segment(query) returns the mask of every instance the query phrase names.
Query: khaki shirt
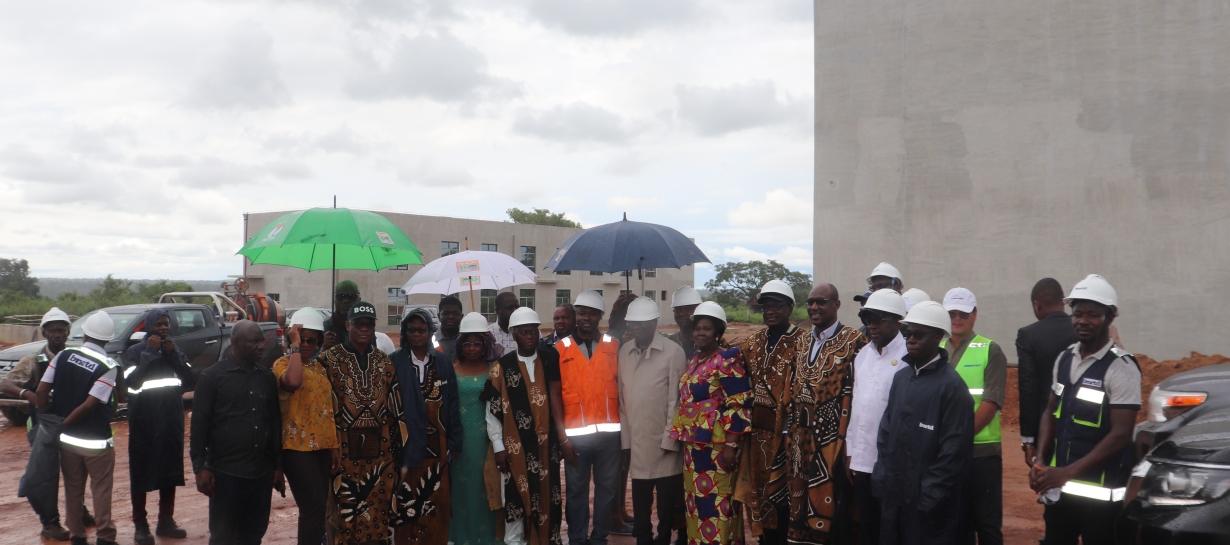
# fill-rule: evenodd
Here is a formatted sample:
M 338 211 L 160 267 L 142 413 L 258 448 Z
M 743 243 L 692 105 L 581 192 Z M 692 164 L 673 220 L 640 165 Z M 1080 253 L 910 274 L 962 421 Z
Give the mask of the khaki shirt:
M 1006 391 L 1007 365 L 1006 356 L 997 341 L 991 340 L 988 349 L 988 361 L 984 371 L 984 380 L 982 400 L 997 404 L 1001 413 L 1005 403 Z M 949 344 L 950 355 L 949 360 L 953 368 L 956 368 L 969 345 L 977 335 L 972 329 L 959 345 L 953 346 Z M 1002 454 L 1002 443 L 988 443 L 974 445 L 974 457 L 997 456 Z M 1002 414 L 1001 416 L 1001 431 L 1002 429 Z
M 642 351 L 634 341 L 621 345 L 618 354 L 618 377 L 620 400 L 621 445 L 623 449 L 632 449 L 629 473 L 632 479 L 653 479 L 681 474 L 683 470 L 683 455 L 680 443 L 668 437 L 672 421 L 678 409 L 680 378 L 686 370 L 687 363 L 682 347 L 656 334 L 646 351 Z

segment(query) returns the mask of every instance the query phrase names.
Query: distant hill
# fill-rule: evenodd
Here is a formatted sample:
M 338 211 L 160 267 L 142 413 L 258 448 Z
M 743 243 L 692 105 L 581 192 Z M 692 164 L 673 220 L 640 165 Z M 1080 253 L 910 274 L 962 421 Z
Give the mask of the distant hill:
M 101 285 L 102 278 L 58 278 L 38 277 L 38 284 L 40 295 L 52 298 L 58 297 L 61 293 L 74 292 L 84 295 Z M 193 286 L 195 291 L 219 291 L 223 280 L 182 280 Z M 149 279 L 126 279 L 138 283 L 145 283 L 157 281 Z

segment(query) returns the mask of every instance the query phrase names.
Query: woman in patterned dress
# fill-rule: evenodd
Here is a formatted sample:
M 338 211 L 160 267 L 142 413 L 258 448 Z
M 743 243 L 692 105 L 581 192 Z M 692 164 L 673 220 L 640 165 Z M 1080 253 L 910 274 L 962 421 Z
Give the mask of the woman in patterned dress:
M 724 349 L 718 345 L 726 327 L 725 313 L 716 303 L 706 302 L 698 306 L 693 315 L 695 352 L 690 360 L 687 371 L 680 379 L 680 403 L 670 431 L 671 438 L 684 442 L 684 469 L 685 501 L 689 545 L 742 545 L 744 541 L 740 506 L 732 497 L 735 480 L 738 441 L 750 425 L 748 410 L 751 403 L 751 388 L 745 373 L 742 355 L 737 347 Z
M 493 455 L 486 424 L 487 404 L 480 400 L 480 394 L 488 377 L 494 355 L 494 339 L 488 331 L 486 319 L 480 313 L 470 313 L 462 321 L 456 347 L 458 359 L 453 365 L 457 378 L 464 450 L 451 462 L 453 519 L 449 529 L 449 541 L 455 545 L 497 545 L 503 542 L 498 536 L 498 511 L 491 509 L 488 493 L 488 485 L 500 486 L 498 473 L 486 474 L 488 458 Z

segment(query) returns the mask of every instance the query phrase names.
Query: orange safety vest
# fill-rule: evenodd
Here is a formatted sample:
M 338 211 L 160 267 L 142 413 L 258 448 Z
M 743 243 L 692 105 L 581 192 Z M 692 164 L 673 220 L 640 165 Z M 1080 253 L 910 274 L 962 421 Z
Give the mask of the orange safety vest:
M 560 371 L 566 436 L 588 435 L 597 432 L 620 432 L 618 378 L 618 342 L 604 333 L 594 347 L 593 356 L 589 359 L 571 337 L 566 337 L 557 342 L 555 346 L 560 355 Z

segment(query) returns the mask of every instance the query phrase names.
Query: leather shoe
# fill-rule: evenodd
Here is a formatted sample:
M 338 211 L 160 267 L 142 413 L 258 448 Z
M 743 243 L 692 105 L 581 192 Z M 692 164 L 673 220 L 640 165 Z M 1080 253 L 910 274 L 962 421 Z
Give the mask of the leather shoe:
M 633 525 L 625 523 L 624 524 L 612 527 L 610 531 L 611 534 L 622 535 L 632 535 L 633 529 Z
M 167 519 L 165 520 L 160 520 L 155 530 L 156 535 L 169 538 L 182 539 L 187 537 L 187 532 L 178 526 L 176 522 L 172 519 Z
M 155 539 L 149 528 L 148 524 L 143 524 L 135 526 L 134 539 L 136 545 L 155 545 Z
M 69 531 L 63 527 L 57 519 L 56 521 L 44 524 L 40 535 L 44 540 L 59 541 L 68 541 L 71 536 Z
M 83 525 L 87 528 L 94 527 L 96 526 L 96 521 L 93 515 L 87 510 L 83 510 L 82 521 Z

